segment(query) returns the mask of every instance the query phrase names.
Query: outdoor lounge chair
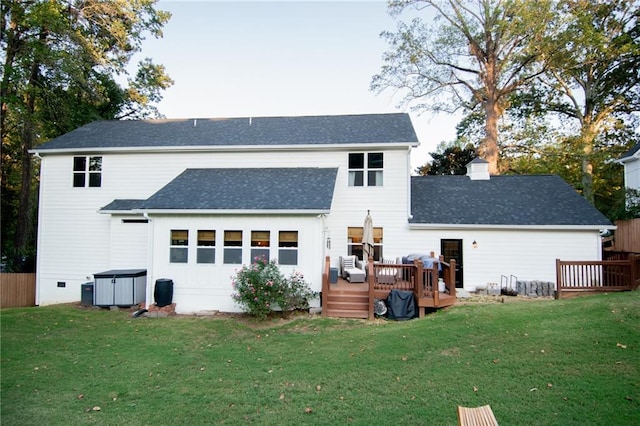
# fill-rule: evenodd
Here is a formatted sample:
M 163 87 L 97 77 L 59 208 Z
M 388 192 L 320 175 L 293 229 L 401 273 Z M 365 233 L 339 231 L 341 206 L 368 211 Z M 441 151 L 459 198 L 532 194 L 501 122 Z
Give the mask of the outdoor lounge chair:
M 376 279 L 379 284 L 394 284 L 399 276 L 400 268 L 392 267 L 377 267 L 376 270 Z M 381 263 L 383 264 L 395 264 L 395 261 L 391 259 L 383 259 Z
M 352 283 L 361 283 L 365 282 L 365 277 L 366 277 L 364 269 L 360 269 L 360 262 L 356 256 L 345 256 L 340 258 L 341 274 L 343 278 Z
M 457 413 L 458 411 L 458 424 L 461 426 L 498 426 L 498 423 L 489 405 L 483 405 L 485 406 L 469 408 L 469 407 L 458 406 Z

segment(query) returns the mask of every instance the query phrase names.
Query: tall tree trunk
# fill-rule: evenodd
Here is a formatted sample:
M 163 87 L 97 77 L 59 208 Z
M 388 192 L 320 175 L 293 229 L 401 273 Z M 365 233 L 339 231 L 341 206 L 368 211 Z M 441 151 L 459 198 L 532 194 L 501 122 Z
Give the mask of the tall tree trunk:
M 583 147 L 582 168 L 582 174 L 581 181 L 582 185 L 583 197 L 592 204 L 596 203 L 593 190 L 593 164 L 591 160 L 595 136 L 595 132 L 593 128 L 593 124 L 587 121 L 582 123 L 583 127 L 581 133 L 581 142 Z
M 582 160 L 582 177 L 581 181 L 583 189 L 583 197 L 588 200 L 591 204 L 595 204 L 595 199 L 593 191 L 593 165 L 591 161 L 587 155 L 585 155 Z
M 32 195 L 32 161 L 30 151 L 35 144 L 37 136 L 34 119 L 36 100 L 37 94 L 39 90 L 40 70 L 40 62 L 36 59 L 31 65 L 25 103 L 25 110 L 22 115 L 23 125 L 21 136 L 21 183 L 18 210 L 16 220 L 16 232 L 14 250 L 14 268 L 22 270 L 24 263 L 24 259 L 27 254 L 27 247 L 31 233 L 31 227 L 33 223 L 31 216 L 33 210 L 31 205 Z M 41 30 L 39 37 L 40 42 L 44 44 L 47 37 L 47 30 Z
M 14 248 L 15 248 L 13 264 L 16 269 L 22 271 L 24 264 L 24 258 L 27 254 L 27 247 L 32 224 L 31 215 L 32 210 L 31 205 L 32 193 L 32 161 L 29 151 L 33 146 L 35 135 L 33 123 L 31 117 L 25 119 L 23 131 L 22 132 L 21 157 L 21 183 L 17 216 L 15 243 Z
M 501 115 L 500 109 L 498 104 L 495 100 L 489 99 L 484 102 L 486 118 L 485 127 L 485 137 L 478 148 L 478 156 L 488 162 L 489 162 L 489 173 L 493 175 L 499 174 L 498 165 L 499 150 L 498 143 L 498 121 Z

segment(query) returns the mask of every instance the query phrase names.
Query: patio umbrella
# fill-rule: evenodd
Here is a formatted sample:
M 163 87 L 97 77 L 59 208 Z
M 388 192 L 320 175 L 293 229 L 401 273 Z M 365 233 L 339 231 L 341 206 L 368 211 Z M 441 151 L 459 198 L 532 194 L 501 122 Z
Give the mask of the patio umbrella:
M 367 214 L 364 222 L 362 243 L 363 245 L 363 252 L 364 262 L 368 261 L 369 257 L 374 257 L 374 248 L 373 225 L 371 215 L 368 209 Z

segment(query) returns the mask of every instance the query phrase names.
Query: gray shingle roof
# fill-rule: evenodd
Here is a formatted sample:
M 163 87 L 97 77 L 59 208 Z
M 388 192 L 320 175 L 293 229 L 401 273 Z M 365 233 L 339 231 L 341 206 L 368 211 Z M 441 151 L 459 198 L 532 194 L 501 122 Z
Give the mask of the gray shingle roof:
M 247 146 L 353 144 L 389 143 L 417 144 L 418 140 L 408 114 L 402 113 L 376 114 L 325 116 L 192 119 L 132 120 L 95 121 L 34 148 L 34 152 L 45 153 L 49 151 L 60 150 L 172 147 L 203 146 L 219 147 L 226 146 Z
M 620 160 L 627 159 L 631 157 L 639 151 L 640 151 L 640 143 L 637 143 L 636 145 L 624 153 L 619 159 Z
M 117 199 L 100 209 L 106 211 L 127 211 L 139 208 L 144 200 L 136 199 Z
M 493 176 L 488 180 L 472 180 L 465 176 L 427 176 L 411 177 L 412 204 L 412 223 L 417 224 L 495 225 L 538 226 L 594 226 L 611 227 L 611 223 L 605 216 L 582 197 L 558 175 L 529 175 L 527 176 Z
M 138 206 L 145 210 L 269 210 L 292 211 L 330 211 L 338 168 L 259 168 L 255 169 L 237 168 L 227 169 L 187 169 L 164 187 Z

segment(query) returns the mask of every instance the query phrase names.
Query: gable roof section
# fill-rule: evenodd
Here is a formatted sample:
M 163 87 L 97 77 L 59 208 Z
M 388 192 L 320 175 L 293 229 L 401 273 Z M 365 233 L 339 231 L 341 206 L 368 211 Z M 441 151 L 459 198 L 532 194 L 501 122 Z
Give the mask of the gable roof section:
M 164 187 L 136 207 L 143 211 L 180 212 L 188 211 L 207 212 L 233 212 L 244 211 L 310 213 L 326 213 L 330 211 L 338 168 L 259 168 L 255 169 L 237 168 L 227 169 L 187 169 Z
M 37 147 L 31 151 L 42 154 L 85 150 L 90 151 L 110 149 L 145 149 L 179 147 L 190 147 L 281 146 L 355 144 L 387 144 L 391 143 L 418 146 L 418 140 L 408 114 L 402 113 L 383 114 L 283 117 L 142 120 L 117 120 L 92 122 Z
M 436 225 L 506 227 L 543 227 L 600 229 L 613 227 L 611 222 L 561 178 L 554 175 L 529 175 L 525 176 L 491 176 L 489 180 L 472 180 L 465 176 L 420 176 L 411 178 L 411 225 Z
M 616 162 L 625 164 L 625 162 L 632 161 L 640 159 L 640 143 L 638 143 L 622 155 Z
M 101 212 L 115 212 L 113 213 L 123 212 L 124 213 L 129 212 L 134 209 L 138 209 L 142 204 L 145 200 L 137 199 L 117 199 L 100 209 Z

